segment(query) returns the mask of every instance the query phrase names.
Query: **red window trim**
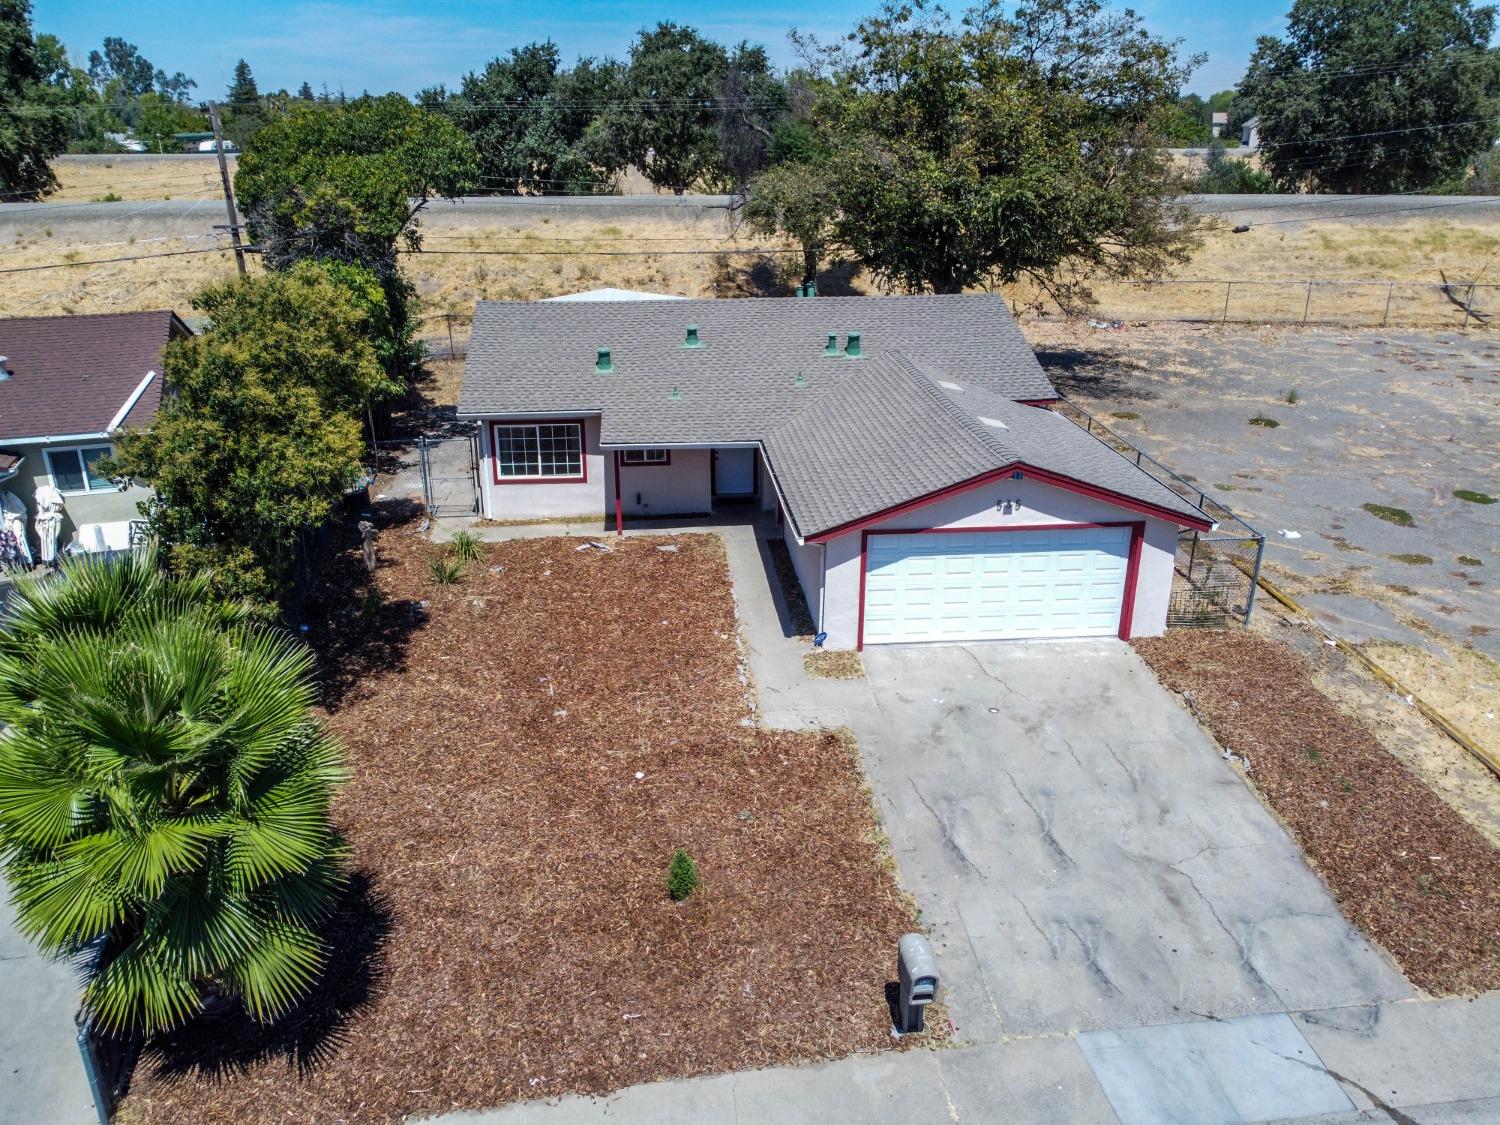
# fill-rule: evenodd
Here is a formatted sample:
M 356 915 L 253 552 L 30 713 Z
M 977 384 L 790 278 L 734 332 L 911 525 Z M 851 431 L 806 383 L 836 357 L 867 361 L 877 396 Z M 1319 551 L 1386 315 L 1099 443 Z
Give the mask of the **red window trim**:
M 620 463 L 623 467 L 634 468 L 645 468 L 671 466 L 671 449 L 667 447 L 648 447 L 653 451 L 659 448 L 666 453 L 666 459 L 658 461 L 649 461 L 631 462 L 626 459 L 631 452 L 643 452 L 647 449 L 635 450 L 626 449 L 616 451 L 620 456 Z
M 863 652 L 869 538 L 879 535 L 1061 531 L 1117 527 L 1131 527 L 1120 619 L 1117 635 L 1119 639 L 1128 641 L 1131 635 L 1145 528 L 1145 521 L 1108 521 L 1102 522 L 935 527 L 916 529 L 866 529 L 861 531 L 859 590 L 856 649 Z
M 552 484 L 580 484 L 588 482 L 588 435 L 584 417 L 556 418 L 497 420 L 490 421 L 490 440 L 488 452 L 492 467 L 492 477 L 495 485 Z M 499 471 L 498 446 L 495 430 L 502 427 L 512 427 L 569 424 L 578 426 L 580 435 L 581 474 L 576 476 L 551 476 L 503 477 Z
M 1016 472 L 1062 489 L 1103 501 L 1117 507 L 1202 531 L 1210 530 L 1213 524 L 1206 518 L 1195 520 L 1185 515 L 1055 473 L 1030 466 L 1022 462 L 1014 462 L 902 503 L 804 538 L 809 543 L 824 543 L 839 536 L 863 530 L 884 521 L 1011 476 Z

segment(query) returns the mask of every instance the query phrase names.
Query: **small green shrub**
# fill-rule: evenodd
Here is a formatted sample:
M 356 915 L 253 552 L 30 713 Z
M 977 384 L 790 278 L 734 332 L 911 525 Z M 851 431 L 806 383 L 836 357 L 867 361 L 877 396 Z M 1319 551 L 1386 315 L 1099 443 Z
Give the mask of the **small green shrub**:
M 378 587 L 372 585 L 365 590 L 360 602 L 362 613 L 368 617 L 373 617 L 379 612 L 384 603 L 384 596 Z
M 1279 428 L 1280 422 L 1259 412 L 1249 420 L 1249 424 L 1269 428 Z
M 1294 388 L 1290 388 L 1283 394 L 1283 400 L 1289 405 L 1294 405 L 1300 401 L 1301 397 L 1299 391 Z
M 665 883 L 667 892 L 674 901 L 681 902 L 690 896 L 700 885 L 700 878 L 695 861 L 685 849 L 678 846 L 675 850 L 669 865 Z
M 1132 411 L 1119 411 L 1111 413 L 1111 417 L 1120 420 L 1125 420 L 1129 421 L 1138 420 L 1140 417 L 1139 413 Z
M 1434 560 L 1429 556 L 1417 553 L 1402 553 L 1388 556 L 1391 559 L 1409 565 L 1432 565 Z
M 476 562 L 481 560 L 483 555 L 483 546 L 480 540 L 467 531 L 457 531 L 451 539 L 451 547 L 456 558 L 465 562 Z
M 448 558 L 444 557 L 431 560 L 429 567 L 432 582 L 437 585 L 451 585 L 455 583 L 463 576 L 465 565 L 463 559 Z
M 1483 566 L 1482 560 L 1477 557 L 1468 555 L 1458 555 L 1456 561 L 1462 565 L 1472 567 Z
M 1373 503 L 1364 503 L 1361 508 L 1366 512 L 1388 522 L 1405 527 L 1415 527 L 1415 522 L 1411 514 L 1407 510 L 1395 507 Z
M 1482 492 L 1468 489 L 1455 489 L 1453 493 L 1454 497 L 1467 502 L 1486 505 L 1497 503 L 1497 498 Z

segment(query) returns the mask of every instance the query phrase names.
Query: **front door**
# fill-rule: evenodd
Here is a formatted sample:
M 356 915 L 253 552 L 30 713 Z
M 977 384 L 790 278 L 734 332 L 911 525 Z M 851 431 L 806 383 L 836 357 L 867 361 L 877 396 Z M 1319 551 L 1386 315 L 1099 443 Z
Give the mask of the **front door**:
M 756 463 L 757 451 L 753 448 L 734 448 L 730 449 L 714 449 L 712 453 L 713 475 L 713 492 L 716 497 L 752 497 L 756 491 Z

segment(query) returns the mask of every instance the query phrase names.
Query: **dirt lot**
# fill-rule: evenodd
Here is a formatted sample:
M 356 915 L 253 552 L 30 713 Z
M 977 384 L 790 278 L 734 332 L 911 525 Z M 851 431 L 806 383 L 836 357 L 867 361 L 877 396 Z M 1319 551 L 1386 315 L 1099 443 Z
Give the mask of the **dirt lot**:
M 1474 994 L 1500 985 L 1500 851 L 1393 756 L 1358 718 L 1340 709 L 1314 686 L 1312 665 L 1290 647 L 1244 631 L 1180 630 L 1161 638 L 1137 641 L 1135 645 L 1167 686 L 1185 694 L 1193 710 L 1219 740 L 1244 763 L 1255 786 L 1296 837 L 1311 864 L 1326 881 L 1346 916 L 1388 950 L 1414 984 L 1437 994 Z
M 434 585 L 428 569 L 435 549 L 403 525 L 380 535 L 379 601 L 350 594 L 334 601 L 310 632 L 326 660 L 331 723 L 347 746 L 354 776 L 335 808 L 353 849 L 357 883 L 334 929 L 338 949 L 316 1002 L 268 1033 L 231 1025 L 155 1044 L 143 1058 L 123 1121 L 376 1122 L 578 1091 L 598 1094 L 654 1079 L 823 1058 L 890 1047 L 884 990 L 897 937 L 915 922 L 886 858 L 853 747 L 836 733 L 763 733 L 750 722 L 723 549 L 715 537 L 627 540 L 608 553 L 576 550 L 577 541 L 529 540 L 493 545 L 456 585 Z M 705 883 L 680 907 L 662 889 L 667 862 L 678 845 L 695 855 Z M 335 584 L 358 591 L 358 562 L 343 556 Z

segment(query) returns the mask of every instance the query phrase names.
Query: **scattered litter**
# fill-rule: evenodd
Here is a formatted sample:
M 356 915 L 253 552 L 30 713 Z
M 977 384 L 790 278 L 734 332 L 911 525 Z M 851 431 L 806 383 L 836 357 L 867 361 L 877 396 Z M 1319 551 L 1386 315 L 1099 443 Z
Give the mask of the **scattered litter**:
M 1300 539 L 1301 535 L 1299 532 L 1287 529 L 1279 529 L 1277 534 L 1286 539 L 1293 540 Z
M 660 552 L 669 553 L 678 553 L 679 549 L 677 545 L 673 544 L 666 544 L 664 545 L 659 545 L 655 548 Z
M 645 776 L 644 771 L 637 771 L 634 775 L 636 780 L 643 780 Z
M 1414 698 L 1412 694 L 1407 694 L 1402 697 L 1408 706 L 1414 706 Z
M 1093 329 L 1100 330 L 1120 330 L 1125 327 L 1124 322 L 1120 320 L 1103 320 L 1091 318 L 1088 322 L 1088 326 Z
M 754 819 L 753 813 L 747 809 L 743 809 L 736 813 L 737 820 L 748 822 Z
M 424 519 L 419 526 L 419 532 L 424 533 L 430 529 L 431 525 L 430 519 Z
M 554 717 L 566 717 L 568 711 L 564 708 L 554 709 Z
M 612 548 L 605 543 L 595 540 L 592 540 L 582 543 L 574 549 L 579 552 L 592 549 L 607 553 L 611 552 Z
M 503 574 L 505 570 L 504 564 L 502 564 L 489 567 L 489 572 L 493 574 Z
M 622 1017 L 623 1019 L 627 1020 L 643 1018 L 644 1013 L 624 1013 Z
M 988 712 L 992 714 L 996 714 L 1000 713 L 1000 709 L 997 707 L 988 707 Z

